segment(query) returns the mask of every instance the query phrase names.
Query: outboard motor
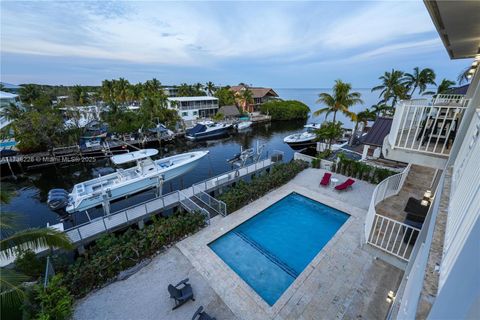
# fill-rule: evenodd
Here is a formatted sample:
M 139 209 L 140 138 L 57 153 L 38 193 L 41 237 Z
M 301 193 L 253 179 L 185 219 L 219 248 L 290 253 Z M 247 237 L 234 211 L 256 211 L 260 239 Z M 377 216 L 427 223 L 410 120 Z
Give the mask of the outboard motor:
M 58 212 L 59 211 L 61 212 L 68 205 L 69 201 L 69 194 L 66 190 L 62 189 L 51 189 L 48 194 L 47 204 L 48 204 L 51 209 Z

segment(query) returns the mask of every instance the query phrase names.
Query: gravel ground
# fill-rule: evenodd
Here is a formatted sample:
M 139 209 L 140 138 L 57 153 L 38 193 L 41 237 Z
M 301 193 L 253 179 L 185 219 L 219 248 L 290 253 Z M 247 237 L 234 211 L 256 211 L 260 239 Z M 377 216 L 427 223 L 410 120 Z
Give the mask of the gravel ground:
M 125 319 L 183 319 L 190 319 L 199 306 L 203 306 L 205 311 L 219 320 L 224 319 L 236 319 L 234 315 L 197 271 L 193 267 L 185 256 L 175 247 L 171 248 L 154 258 L 151 263 L 126 280 L 115 282 L 91 294 L 77 302 L 73 318 L 77 320 L 108 319 L 120 320 Z M 188 277 L 193 288 L 195 301 L 190 301 L 172 312 L 174 301 L 169 296 L 167 289 L 169 283 L 175 284 Z

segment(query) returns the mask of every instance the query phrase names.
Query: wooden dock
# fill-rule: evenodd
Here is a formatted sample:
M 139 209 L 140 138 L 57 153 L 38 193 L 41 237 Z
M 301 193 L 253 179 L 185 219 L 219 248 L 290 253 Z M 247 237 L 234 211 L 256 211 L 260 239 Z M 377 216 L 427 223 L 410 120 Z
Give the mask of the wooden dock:
M 178 190 L 130 207 L 92 220 L 85 223 L 66 230 L 65 231 L 75 245 L 79 246 L 85 244 L 94 240 L 104 233 L 121 229 L 136 223 L 143 226 L 143 221 L 162 211 L 177 207 L 181 207 L 190 212 L 195 211 L 199 211 L 205 215 L 207 222 L 215 214 L 226 214 L 226 208 L 225 204 L 210 196 L 208 193 L 214 191 L 250 176 L 261 172 L 270 168 L 275 162 L 269 158 L 254 163 L 238 169 L 227 172 L 201 182 L 195 184 L 183 190 Z

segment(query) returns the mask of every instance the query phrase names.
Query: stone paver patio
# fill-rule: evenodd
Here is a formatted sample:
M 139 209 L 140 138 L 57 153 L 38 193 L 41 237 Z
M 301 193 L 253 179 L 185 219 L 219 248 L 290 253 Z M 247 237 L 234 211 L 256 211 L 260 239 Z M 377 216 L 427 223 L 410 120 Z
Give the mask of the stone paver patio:
M 115 282 L 91 294 L 77 303 L 73 319 L 190 319 L 197 308 L 202 304 L 208 313 L 218 319 L 350 319 L 354 318 L 385 319 L 389 305 L 384 301 L 388 290 L 397 290 L 403 271 L 375 258 L 374 254 L 364 246 L 364 218 L 375 186 L 358 180 L 350 191 L 338 193 L 331 187 L 320 187 L 319 182 L 325 170 L 307 169 L 287 184 L 226 217 L 215 217 L 209 226 L 179 243 L 153 259 L 151 263 L 126 280 Z M 209 248 L 207 244 L 293 191 L 343 211 L 351 215 L 345 224 L 299 276 L 276 303 L 271 307 L 259 296 Z M 169 297 L 167 287 L 169 283 L 174 283 L 189 277 L 197 300 L 172 311 L 173 302 Z M 342 183 L 346 177 L 334 174 Z
M 73 319 L 82 320 L 102 319 L 123 320 L 142 320 L 159 319 L 163 320 L 174 319 L 190 319 L 201 304 L 207 312 L 218 319 L 237 319 L 206 282 L 202 276 L 195 270 L 189 262 L 175 246 L 165 252 L 155 257 L 151 263 L 129 278 L 123 281 L 118 281 L 90 294 L 76 304 Z M 175 284 L 188 277 L 194 291 L 195 301 L 189 301 L 179 308 L 172 311 L 174 304 L 167 290 L 168 283 Z
M 209 227 L 177 244 L 177 246 L 203 276 L 236 316 L 241 319 L 325 319 L 365 317 L 371 319 L 385 319 L 389 306 L 385 299 L 389 290 L 396 290 L 401 279 L 403 271 L 376 259 L 372 251 L 363 249 L 364 235 L 364 218 L 375 186 L 361 181 L 355 183 L 353 190 L 339 193 L 330 187 L 320 187 L 319 182 L 325 171 L 316 169 L 307 169 L 287 184 L 226 217 L 214 219 Z M 338 232 L 285 292 L 275 304 L 271 307 L 258 295 L 206 245 L 212 241 L 294 191 L 352 215 Z M 342 183 L 347 177 L 335 175 Z

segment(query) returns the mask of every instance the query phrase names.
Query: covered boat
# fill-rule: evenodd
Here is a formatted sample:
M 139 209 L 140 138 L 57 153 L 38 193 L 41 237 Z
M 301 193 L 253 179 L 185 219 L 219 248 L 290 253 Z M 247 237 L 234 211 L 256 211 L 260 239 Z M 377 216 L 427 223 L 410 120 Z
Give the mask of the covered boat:
M 187 129 L 186 132 L 185 137 L 190 140 L 198 140 L 218 137 L 228 134 L 232 126 L 231 124 L 221 123 L 217 123 L 210 121 L 203 121 L 205 122 L 200 122 L 196 124 L 193 128 Z
M 73 189 L 69 194 L 66 190 L 60 189 L 54 189 L 50 190 L 47 202 L 53 210 L 65 210 L 69 213 L 86 210 L 101 205 L 106 201 L 110 201 L 134 194 L 150 188 L 159 187 L 165 182 L 173 179 L 186 173 L 191 170 L 197 165 L 199 160 L 208 154 L 208 151 L 196 151 L 172 156 L 157 160 L 152 160 L 151 157 L 157 154 L 159 150 L 153 149 L 145 149 L 143 150 L 112 156 L 111 159 L 114 164 L 119 165 L 132 162 L 136 162 L 136 166 L 126 169 L 117 169 L 116 172 L 109 174 L 74 185 Z

